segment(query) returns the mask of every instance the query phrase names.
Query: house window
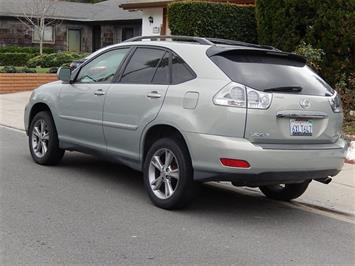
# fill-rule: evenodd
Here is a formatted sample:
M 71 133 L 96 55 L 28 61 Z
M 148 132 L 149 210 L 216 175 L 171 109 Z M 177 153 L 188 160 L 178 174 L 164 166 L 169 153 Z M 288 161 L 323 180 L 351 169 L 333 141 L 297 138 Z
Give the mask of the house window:
M 43 41 L 45 43 L 54 43 L 55 41 L 54 27 L 52 26 L 45 26 L 44 30 Z M 33 43 L 37 43 L 40 42 L 40 35 L 39 31 L 34 31 L 33 34 L 32 41 Z

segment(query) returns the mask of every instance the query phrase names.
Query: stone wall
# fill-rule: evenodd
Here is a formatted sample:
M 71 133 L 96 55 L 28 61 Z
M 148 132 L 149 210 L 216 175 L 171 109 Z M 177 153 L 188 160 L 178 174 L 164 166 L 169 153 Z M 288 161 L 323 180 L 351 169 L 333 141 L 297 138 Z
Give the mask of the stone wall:
M 56 81 L 58 76 L 55 74 L 50 74 L 20 73 L 22 74 L 16 73 L 0 73 L 0 94 L 5 93 L 16 92 L 23 91 L 32 90 L 40 86 L 49 82 Z

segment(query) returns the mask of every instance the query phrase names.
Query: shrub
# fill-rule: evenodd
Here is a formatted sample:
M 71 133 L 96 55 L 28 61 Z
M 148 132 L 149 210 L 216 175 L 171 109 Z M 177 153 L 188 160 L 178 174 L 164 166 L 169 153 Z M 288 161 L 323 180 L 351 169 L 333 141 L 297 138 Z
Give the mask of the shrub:
M 36 70 L 35 69 L 31 69 L 27 67 L 19 68 L 14 67 L 16 66 L 6 66 L 0 69 L 0 73 L 36 73 Z
M 24 68 L 17 69 L 17 73 L 36 73 L 36 70 L 35 69 L 31 69 L 27 67 L 22 67 Z
M 354 77 L 350 77 L 343 73 L 340 78 L 338 82 L 335 85 L 335 89 L 338 91 L 341 96 L 342 104 L 343 104 L 344 114 L 345 121 L 352 123 L 355 123 L 355 117 L 350 115 L 350 110 L 355 110 L 355 79 Z
M 37 47 L 28 47 L 10 46 L 3 46 L 5 47 L 0 47 L 0 53 L 24 53 L 39 54 L 39 48 Z M 43 53 L 54 53 L 56 49 L 52 48 L 43 48 Z
M 57 73 L 58 69 L 58 67 L 51 67 L 48 71 L 48 73 Z
M 256 13 L 259 43 L 264 44 L 273 45 L 283 50 L 290 51 L 294 51 L 299 44 L 303 41 L 315 48 L 323 50 L 324 54 L 323 60 L 318 64 L 321 70 L 321 74 L 331 85 L 339 90 L 343 100 L 345 113 L 348 113 L 352 105 L 348 102 L 348 98 L 353 100 L 353 94 L 354 86 L 352 82 L 354 78 L 355 67 L 353 53 L 355 38 L 355 29 L 354 25 L 355 17 L 355 1 L 343 0 L 324 0 L 320 1 L 312 0 L 256 0 Z
M 177 35 L 197 36 L 230 39 L 248 42 L 256 42 L 256 30 L 255 7 L 241 7 L 227 3 L 196 2 L 186 1 L 184 2 L 174 2 L 168 5 L 168 18 L 169 24 L 172 34 Z
M 16 73 L 16 68 L 13 66 L 7 66 L 3 67 L 1 70 L 0 68 L 0 73 Z
M 70 52 L 59 52 L 61 53 L 56 53 L 39 55 L 31 59 L 27 62 L 27 66 L 32 67 L 38 67 L 36 66 L 45 67 L 59 67 L 64 64 L 69 63 L 70 63 L 75 60 L 77 60 L 86 56 L 86 54 L 82 54 Z
M 34 56 L 32 55 L 34 54 L 26 53 L 0 53 L 0 66 L 12 65 L 17 66 L 22 66 L 26 65 L 27 61 Z
M 320 65 L 323 61 L 323 60 L 325 54 L 322 49 L 317 49 L 312 47 L 312 45 L 301 42 L 301 44 L 296 48 L 295 53 L 304 57 L 307 59 L 307 64 L 315 70 L 315 71 L 320 72 L 321 68 Z

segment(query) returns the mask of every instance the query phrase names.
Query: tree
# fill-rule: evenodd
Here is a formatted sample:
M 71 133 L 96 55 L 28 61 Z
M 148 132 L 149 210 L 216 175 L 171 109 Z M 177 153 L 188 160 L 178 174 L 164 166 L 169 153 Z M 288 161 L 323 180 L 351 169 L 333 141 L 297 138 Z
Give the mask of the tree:
M 39 37 L 40 53 L 42 56 L 43 50 L 44 35 L 46 27 L 58 23 L 58 20 L 52 19 L 55 11 L 55 5 L 58 0 L 32 0 L 23 5 L 22 11 L 22 15 L 17 17 L 18 20 L 28 28 L 37 36 Z

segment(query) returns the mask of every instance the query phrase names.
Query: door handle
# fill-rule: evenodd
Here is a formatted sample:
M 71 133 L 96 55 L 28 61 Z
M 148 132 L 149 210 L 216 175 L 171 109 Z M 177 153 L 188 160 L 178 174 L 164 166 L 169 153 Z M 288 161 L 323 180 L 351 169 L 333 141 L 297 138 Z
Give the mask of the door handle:
M 148 99 L 149 98 L 161 98 L 161 94 L 157 91 L 153 91 L 147 94 Z
M 94 94 L 94 95 L 98 96 L 102 96 L 106 94 L 105 93 L 102 89 L 99 89 L 95 91 Z

